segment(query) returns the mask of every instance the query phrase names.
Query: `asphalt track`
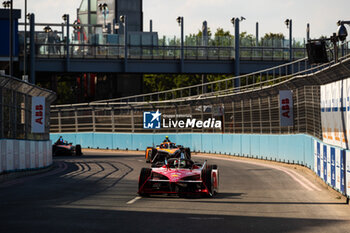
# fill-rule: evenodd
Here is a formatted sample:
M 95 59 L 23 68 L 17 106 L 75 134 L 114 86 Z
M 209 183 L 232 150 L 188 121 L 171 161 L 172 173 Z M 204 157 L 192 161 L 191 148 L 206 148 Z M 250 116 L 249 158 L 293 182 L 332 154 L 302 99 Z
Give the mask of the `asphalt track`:
M 192 156 L 197 161 L 208 159 L 209 163 L 218 165 L 220 172 L 220 193 L 213 198 L 183 198 L 168 196 L 141 198 L 136 195 L 140 168 L 149 166 L 140 153 L 100 152 L 87 152 L 81 157 L 60 157 L 54 159 L 55 168 L 49 172 L 38 175 L 25 177 L 1 183 L 0 188 L 0 232 L 43 233 L 61 232 L 65 233 L 88 232 L 150 232 L 154 233 L 167 232 L 175 233 L 190 232 L 311 232 L 350 232 L 350 207 L 335 193 L 328 190 L 315 180 L 313 176 L 301 170 L 269 163 L 248 160 Z

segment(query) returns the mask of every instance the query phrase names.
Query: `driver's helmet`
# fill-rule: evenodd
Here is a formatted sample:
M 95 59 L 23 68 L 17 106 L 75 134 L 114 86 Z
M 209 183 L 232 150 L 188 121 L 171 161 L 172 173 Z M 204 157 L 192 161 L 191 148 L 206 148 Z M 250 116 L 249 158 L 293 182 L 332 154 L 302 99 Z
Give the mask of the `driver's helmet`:
M 182 160 L 178 161 L 180 160 L 175 160 L 174 163 L 175 168 L 176 167 L 185 168 L 186 166 L 186 161 Z
M 186 166 L 186 161 L 185 160 L 181 160 L 180 162 L 180 166 L 181 168 L 185 168 Z

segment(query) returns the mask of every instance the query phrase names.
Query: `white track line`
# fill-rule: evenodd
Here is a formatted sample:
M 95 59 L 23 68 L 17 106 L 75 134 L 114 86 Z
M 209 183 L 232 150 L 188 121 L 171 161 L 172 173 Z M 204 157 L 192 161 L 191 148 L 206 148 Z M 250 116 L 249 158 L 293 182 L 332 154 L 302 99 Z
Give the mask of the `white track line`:
M 285 173 L 302 186 L 309 191 L 322 191 L 317 186 L 308 180 L 304 177 L 292 170 L 284 167 L 280 167 L 267 164 L 259 163 L 251 161 L 245 161 L 232 158 L 233 159 L 227 158 L 213 157 L 213 159 L 227 160 L 228 161 L 244 163 L 257 165 L 258 166 L 262 166 L 267 167 L 281 171 Z
M 138 196 L 133 199 L 127 202 L 126 204 L 132 204 L 136 202 L 138 200 L 142 198 L 143 197 Z

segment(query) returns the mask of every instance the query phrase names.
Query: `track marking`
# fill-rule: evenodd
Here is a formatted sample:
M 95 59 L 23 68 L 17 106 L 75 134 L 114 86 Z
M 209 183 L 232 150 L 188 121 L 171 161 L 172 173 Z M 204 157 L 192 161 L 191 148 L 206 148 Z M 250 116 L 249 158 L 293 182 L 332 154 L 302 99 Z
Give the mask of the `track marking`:
M 26 182 L 35 180 L 40 178 L 49 176 L 65 171 L 68 167 L 68 165 L 66 163 L 62 162 L 57 162 L 58 166 L 59 167 L 55 169 L 47 172 L 31 175 L 21 177 L 13 180 L 7 181 L 6 181 L 0 185 L 0 188 L 9 187 L 14 185 L 19 184 Z
M 136 202 L 136 201 L 141 199 L 143 197 L 138 196 L 133 199 L 127 202 L 126 204 L 132 204 Z
M 222 220 L 225 218 L 215 217 L 188 217 L 188 219 L 195 220 Z
M 285 173 L 302 186 L 309 191 L 321 191 L 321 189 L 304 177 L 296 172 L 290 169 L 282 167 L 259 163 L 251 161 L 235 160 L 237 159 L 231 158 L 226 158 L 214 157 L 221 160 L 222 160 L 251 164 L 253 164 L 259 166 L 267 167 L 281 171 Z

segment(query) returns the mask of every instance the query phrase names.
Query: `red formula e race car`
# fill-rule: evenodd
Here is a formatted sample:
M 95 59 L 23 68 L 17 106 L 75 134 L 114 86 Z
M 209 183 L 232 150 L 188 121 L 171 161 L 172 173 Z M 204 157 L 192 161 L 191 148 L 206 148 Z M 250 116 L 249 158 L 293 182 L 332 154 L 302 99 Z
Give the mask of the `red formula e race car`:
M 205 196 L 212 196 L 218 192 L 219 182 L 219 174 L 217 165 L 208 165 L 206 161 L 202 164 L 195 163 L 191 160 L 182 158 L 172 158 L 165 161 L 164 165 L 159 167 L 146 168 L 142 168 L 139 178 L 139 190 L 138 192 L 140 196 L 147 196 L 151 194 L 177 194 L 180 196 L 184 196 L 194 194 L 199 194 Z
M 65 141 L 63 142 L 58 140 L 52 147 L 52 154 L 53 156 L 64 155 L 74 155 L 79 156 L 83 155 L 81 150 L 81 146 L 79 145 L 73 146 L 72 143 L 69 143 Z

